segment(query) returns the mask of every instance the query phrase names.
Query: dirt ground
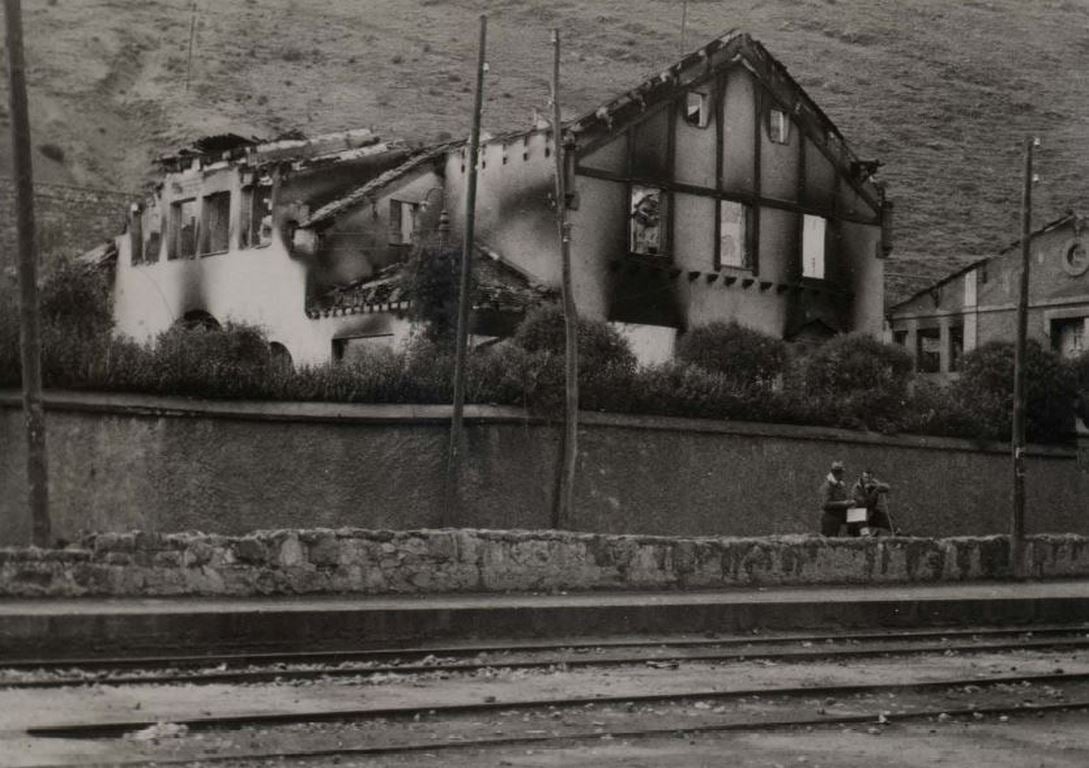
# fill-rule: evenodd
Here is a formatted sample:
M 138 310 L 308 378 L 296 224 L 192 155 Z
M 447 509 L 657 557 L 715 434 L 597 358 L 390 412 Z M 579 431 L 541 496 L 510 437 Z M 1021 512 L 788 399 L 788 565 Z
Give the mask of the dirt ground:
M 988 707 L 1037 705 L 1089 700 L 1089 682 L 1076 682 L 1062 690 L 1047 684 L 1019 682 L 984 689 L 963 681 L 956 689 L 924 692 L 904 690 L 833 697 L 777 697 L 774 691 L 783 687 L 912 682 L 1056 673 L 1089 673 L 1089 652 L 1018 651 L 983 654 L 940 653 L 917 658 L 894 658 L 790 664 L 759 660 L 725 665 L 693 662 L 600 669 L 511 670 L 488 668 L 475 674 L 445 672 L 246 685 L 139 685 L 116 688 L 102 685 L 54 690 L 0 690 L 0 766 L 113 764 L 126 759 L 226 758 L 247 753 L 317 751 L 423 744 L 408 756 L 357 757 L 349 754 L 271 763 L 241 759 L 229 765 L 382 765 L 643 766 L 872 766 L 876 760 L 887 766 L 1083 766 L 1089 763 L 1089 712 L 993 714 Z M 494 702 L 488 711 L 354 722 L 302 723 L 214 731 L 175 729 L 169 723 L 215 716 L 471 704 Z M 168 724 L 117 739 L 34 738 L 25 733 L 30 727 L 92 721 L 158 721 Z M 729 722 L 746 724 L 798 717 L 811 718 L 811 725 L 783 730 L 701 734 L 698 729 Z M 701 693 L 683 701 L 565 705 L 560 700 L 581 697 L 683 693 Z M 485 749 L 428 749 L 427 744 L 450 745 L 471 739 L 516 739 L 516 743 Z M 820 724 L 822 716 L 865 716 L 850 725 Z M 526 710 L 517 703 L 542 698 L 558 702 L 553 707 Z M 624 733 L 647 728 L 661 729 L 661 735 L 628 739 Z M 911 713 L 940 711 L 954 714 L 907 718 Z M 745 697 L 715 698 L 716 692 L 743 692 Z M 557 736 L 562 740 L 537 745 L 533 740 Z

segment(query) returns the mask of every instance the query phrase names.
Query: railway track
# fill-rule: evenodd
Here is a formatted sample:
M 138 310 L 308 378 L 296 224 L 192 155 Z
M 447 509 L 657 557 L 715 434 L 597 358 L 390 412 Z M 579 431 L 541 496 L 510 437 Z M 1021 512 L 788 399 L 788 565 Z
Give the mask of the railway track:
M 42 689 L 94 685 L 247 684 L 396 675 L 450 673 L 474 674 L 487 669 L 524 669 L 618 667 L 642 664 L 667 665 L 689 662 L 728 663 L 755 659 L 793 663 L 834 659 L 851 660 L 871 657 L 987 653 L 1023 650 L 1075 650 L 1089 648 L 1089 632 L 1085 626 L 1046 626 L 1031 629 L 987 628 L 840 634 L 796 634 L 765 637 L 685 638 L 649 640 L 602 640 L 597 642 L 488 644 L 408 649 L 377 649 L 276 654 L 52 660 L 28 660 L 0 664 L 0 688 Z M 112 674 L 123 669 L 149 670 L 148 674 Z
M 949 722 L 962 719 L 972 722 L 993 718 L 1041 715 L 1048 712 L 1089 710 L 1089 672 L 976 677 L 920 682 L 793 686 L 739 690 L 693 690 L 663 694 L 548 698 L 438 706 L 335 710 L 208 717 L 172 721 L 188 733 L 281 729 L 300 723 L 336 723 L 347 729 L 370 725 L 381 729 L 336 732 L 337 739 L 354 733 L 357 743 L 286 750 L 251 750 L 212 754 L 206 752 L 111 760 L 110 765 L 131 765 L 279 761 L 297 759 L 392 756 L 457 750 L 557 744 L 585 740 L 635 739 L 668 736 L 868 725 L 873 730 L 919 721 Z M 34 737 L 90 739 L 118 738 L 156 725 L 151 721 L 113 721 L 37 727 L 27 730 Z M 456 739 L 423 738 L 414 730 L 420 723 L 455 726 Z M 512 732 L 492 732 L 490 718 L 502 714 L 515 723 Z M 334 734 L 323 732 L 319 743 L 327 744 Z

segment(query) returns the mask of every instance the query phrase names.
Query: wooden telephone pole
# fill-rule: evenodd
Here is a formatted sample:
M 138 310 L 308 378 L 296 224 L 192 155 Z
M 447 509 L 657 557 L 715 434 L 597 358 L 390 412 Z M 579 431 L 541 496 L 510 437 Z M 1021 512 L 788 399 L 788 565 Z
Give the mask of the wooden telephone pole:
M 38 547 L 49 547 L 51 528 L 48 505 L 47 464 L 44 405 L 42 399 L 39 309 L 37 284 L 38 254 L 34 208 L 32 158 L 20 0 L 4 0 L 7 32 L 10 113 L 12 122 L 13 166 L 15 179 L 16 221 L 18 248 L 18 277 L 20 298 L 21 356 L 24 413 L 26 422 L 28 496 L 31 520 L 31 543 Z
M 454 376 L 453 408 L 448 451 L 443 513 L 441 523 L 445 526 L 457 523 L 461 506 L 460 487 L 467 349 L 470 303 L 470 281 L 475 235 L 475 210 L 477 187 L 477 168 L 480 140 L 486 49 L 487 16 L 482 14 L 480 18 L 480 35 L 472 127 L 468 150 L 467 168 L 465 224 L 460 266 Z
M 1028 137 L 1025 142 L 1025 159 L 1021 219 L 1021 268 L 1014 366 L 1013 419 L 1012 449 L 1013 471 L 1012 515 L 1010 538 L 1010 554 L 1014 577 L 1022 580 L 1026 575 L 1024 556 L 1025 467 L 1024 457 L 1026 438 L 1026 376 L 1025 365 L 1027 338 L 1027 316 L 1030 269 L 1030 253 L 1033 170 L 1033 153 L 1040 140 Z
M 552 29 L 554 56 L 552 84 L 552 106 L 553 110 L 552 131 L 556 165 L 555 194 L 556 216 L 561 258 L 561 286 L 565 331 L 565 418 L 560 486 L 554 518 L 554 527 L 567 528 L 572 524 L 574 516 L 574 491 L 577 468 L 578 447 L 577 442 L 579 395 L 578 386 L 578 316 L 573 294 L 570 250 L 571 226 L 567 218 L 566 154 L 563 136 L 559 95 L 560 59 L 560 34 L 558 29 Z

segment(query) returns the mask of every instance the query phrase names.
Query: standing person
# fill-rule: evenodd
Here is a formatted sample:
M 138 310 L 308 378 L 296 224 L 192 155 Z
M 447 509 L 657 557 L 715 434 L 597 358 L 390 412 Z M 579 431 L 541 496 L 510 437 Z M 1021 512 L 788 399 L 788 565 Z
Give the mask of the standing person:
M 859 525 L 859 529 L 870 528 L 866 535 L 881 535 L 877 532 L 882 531 L 886 534 L 892 534 L 892 527 L 888 515 L 881 506 L 881 496 L 888 493 L 891 489 L 889 484 L 879 481 L 870 469 L 864 469 L 852 489 L 851 494 L 855 506 L 865 507 L 867 511 L 867 522 Z M 863 530 L 857 530 L 850 535 L 859 535 Z
M 846 524 L 846 510 L 856 505 L 843 479 L 845 468 L 842 461 L 834 461 L 831 466 L 830 471 L 822 484 L 820 494 L 820 500 L 822 512 L 821 523 L 821 536 L 838 536 L 841 526 Z

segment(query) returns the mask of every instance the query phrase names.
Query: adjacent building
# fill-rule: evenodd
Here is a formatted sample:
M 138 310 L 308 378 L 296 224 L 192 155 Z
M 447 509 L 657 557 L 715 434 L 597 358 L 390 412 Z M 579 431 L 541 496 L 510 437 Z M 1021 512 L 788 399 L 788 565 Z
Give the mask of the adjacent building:
M 958 374 L 964 354 L 987 341 L 1015 341 L 1022 253 L 1019 241 L 993 257 L 976 261 L 890 308 L 888 319 L 888 339 L 907 348 L 915 356 L 917 371 L 942 379 Z M 1089 349 L 1089 233 L 1086 218 L 1071 212 L 1031 233 L 1028 310 L 1028 337 L 1066 357 L 1076 357 Z
M 561 127 L 565 151 L 575 299 L 581 314 L 610 322 L 629 338 L 644 363 L 669 358 L 678 333 L 716 320 L 732 320 L 802 344 L 845 331 L 883 332 L 883 263 L 890 250 L 891 207 L 873 176 L 878 163 L 857 159 L 831 121 L 762 45 L 742 33 L 716 39 L 618 97 Z M 163 179 L 145 203 L 134 206 L 127 231 L 109 249 L 116 266 L 114 306 L 119 332 L 146 340 L 176 322 L 246 321 L 263 325 L 279 350 L 298 362 L 317 363 L 348 356 L 354 348 L 396 343 L 408 335 L 411 291 L 402 266 L 420 242 L 460 243 L 468 153 L 464 141 L 419 149 L 381 141 L 366 130 L 330 136 L 262 142 L 231 136 L 214 137 L 161 160 Z M 556 136 L 548 125 L 483 139 L 478 160 L 477 245 L 474 255 L 484 276 L 476 298 L 474 334 L 501 336 L 526 307 L 554 293 L 561 280 L 554 194 Z

